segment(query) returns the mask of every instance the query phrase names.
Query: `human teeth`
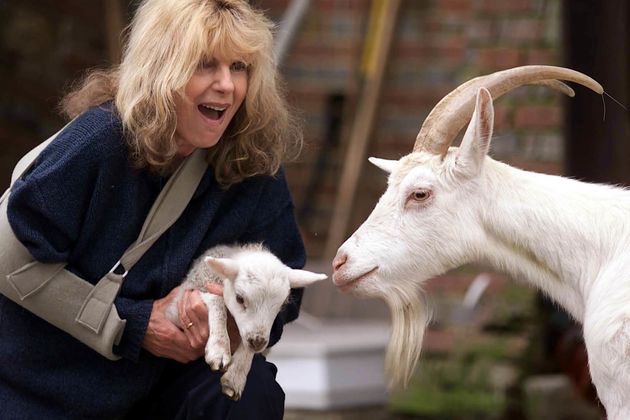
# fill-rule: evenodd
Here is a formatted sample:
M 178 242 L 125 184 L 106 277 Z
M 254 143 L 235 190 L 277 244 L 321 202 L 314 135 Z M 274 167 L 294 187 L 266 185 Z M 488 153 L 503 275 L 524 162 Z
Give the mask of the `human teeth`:
M 208 105 L 204 105 L 202 104 L 203 107 L 209 109 L 220 112 L 224 111 L 227 107 L 219 107 Z

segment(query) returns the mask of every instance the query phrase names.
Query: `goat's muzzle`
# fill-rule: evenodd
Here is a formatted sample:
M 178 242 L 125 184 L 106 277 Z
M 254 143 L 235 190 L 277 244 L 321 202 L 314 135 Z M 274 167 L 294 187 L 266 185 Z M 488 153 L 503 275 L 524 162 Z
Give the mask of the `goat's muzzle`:
M 360 274 L 356 275 L 348 272 L 348 270 L 344 270 L 342 269 L 333 273 L 333 282 L 339 289 L 341 291 L 345 293 L 354 290 L 359 283 L 374 273 L 378 269 L 378 265 Z
M 341 251 L 338 251 L 332 263 L 332 267 L 334 272 L 335 272 L 341 268 L 347 261 L 348 257 L 346 253 L 340 250 Z
M 354 279 L 353 277 L 348 275 L 348 271 L 345 270 L 348 259 L 348 254 L 340 249 L 337 253 L 332 263 L 333 275 L 332 277 L 334 285 L 338 287 L 342 287 L 353 281 Z

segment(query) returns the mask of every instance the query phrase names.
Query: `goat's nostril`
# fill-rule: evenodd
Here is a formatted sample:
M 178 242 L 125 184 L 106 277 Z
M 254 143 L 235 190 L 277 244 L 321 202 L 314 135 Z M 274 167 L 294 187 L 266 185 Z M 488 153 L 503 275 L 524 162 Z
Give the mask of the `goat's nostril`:
M 333 269 L 333 271 L 335 271 L 345 264 L 348 258 L 346 253 L 344 252 L 338 252 L 334 259 L 332 263 Z

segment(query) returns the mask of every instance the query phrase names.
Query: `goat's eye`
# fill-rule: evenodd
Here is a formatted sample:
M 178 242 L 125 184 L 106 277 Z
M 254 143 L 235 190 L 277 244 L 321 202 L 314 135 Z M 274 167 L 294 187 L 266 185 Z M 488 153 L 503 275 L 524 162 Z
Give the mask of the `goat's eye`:
M 430 190 L 420 189 L 413 191 L 410 196 L 411 199 L 417 202 L 423 202 L 427 200 L 431 195 L 431 194 Z

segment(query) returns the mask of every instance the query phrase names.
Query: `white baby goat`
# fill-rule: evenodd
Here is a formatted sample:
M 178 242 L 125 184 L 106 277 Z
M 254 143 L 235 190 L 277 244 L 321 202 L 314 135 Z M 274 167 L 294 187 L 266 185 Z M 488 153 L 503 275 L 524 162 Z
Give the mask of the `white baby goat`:
M 493 98 L 524 84 L 541 83 L 571 94 L 571 89 L 555 79 L 575 81 L 601 94 L 604 90 L 597 82 L 578 72 L 552 66 L 525 66 L 474 79 L 459 87 L 440 102 L 425 121 L 417 138 L 413 152 L 397 161 L 370 159 L 372 163 L 389 173 L 388 188 L 366 221 L 339 249 L 333 264 L 333 281 L 341 290 L 360 296 L 384 298 L 390 305 L 394 326 L 386 360 L 386 368 L 392 384 L 407 382 L 419 355 L 428 312 L 418 291 L 425 280 L 467 263 L 483 262 L 516 278 L 522 278 L 547 294 L 583 324 L 591 376 L 610 420 L 630 420 L 630 190 L 611 186 L 591 184 L 561 177 L 523 171 L 494 160 L 487 156 L 493 129 Z M 470 123 L 459 148 L 448 146 L 470 118 Z
M 287 267 L 274 255 L 260 244 L 221 246 L 212 247 L 194 262 L 182 285 L 179 293 L 168 308 L 168 316 L 175 323 L 181 326 L 177 310 L 177 303 L 186 289 L 200 289 L 202 298 L 208 309 L 208 320 L 210 335 L 205 350 L 205 360 L 213 370 L 226 370 L 221 379 L 223 393 L 235 400 L 240 399 L 251 364 L 254 353 L 262 352 L 267 346 L 272 325 L 276 317 L 289 297 L 290 289 L 304 287 L 328 277 L 324 275 Z M 236 322 L 242 342 L 232 356 L 226 321 L 226 306 Z M 208 293 L 205 287 L 208 282 L 223 284 L 223 297 Z

